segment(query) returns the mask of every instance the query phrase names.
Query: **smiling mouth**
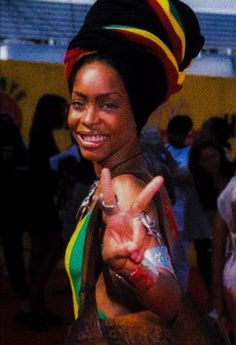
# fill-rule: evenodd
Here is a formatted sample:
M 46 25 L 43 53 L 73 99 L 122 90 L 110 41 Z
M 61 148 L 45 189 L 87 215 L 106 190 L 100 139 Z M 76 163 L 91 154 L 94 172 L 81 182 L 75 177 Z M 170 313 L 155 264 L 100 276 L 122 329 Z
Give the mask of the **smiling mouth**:
M 100 144 L 107 140 L 108 136 L 102 135 L 82 135 L 84 134 L 80 135 L 80 136 L 84 142 L 89 143 L 96 144 Z

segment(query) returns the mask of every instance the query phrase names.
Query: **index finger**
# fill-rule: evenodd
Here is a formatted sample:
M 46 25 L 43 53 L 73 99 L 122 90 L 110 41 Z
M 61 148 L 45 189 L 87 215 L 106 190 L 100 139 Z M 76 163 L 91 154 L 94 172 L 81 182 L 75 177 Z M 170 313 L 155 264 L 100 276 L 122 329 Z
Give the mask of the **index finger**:
M 101 189 L 102 199 L 106 205 L 112 205 L 116 204 L 117 200 L 115 194 L 113 190 L 111 175 L 111 174 L 108 168 L 103 168 L 101 172 L 100 181 L 100 185 Z
M 157 176 L 151 180 L 140 193 L 134 202 L 132 207 L 132 211 L 135 213 L 139 213 L 141 211 L 145 211 L 152 199 L 157 192 L 161 187 L 163 185 L 164 179 L 162 176 Z

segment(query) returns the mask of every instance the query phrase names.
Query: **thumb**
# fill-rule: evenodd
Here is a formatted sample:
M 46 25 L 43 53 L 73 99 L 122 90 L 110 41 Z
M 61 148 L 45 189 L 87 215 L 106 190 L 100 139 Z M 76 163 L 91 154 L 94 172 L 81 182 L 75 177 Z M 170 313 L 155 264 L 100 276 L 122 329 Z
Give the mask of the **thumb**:
M 127 241 L 129 242 L 122 243 L 118 245 L 116 244 L 111 250 L 111 246 L 108 246 L 106 249 L 106 246 L 104 247 L 102 255 L 103 255 L 103 260 L 106 262 L 111 262 L 111 264 L 114 260 L 125 259 L 130 258 L 133 253 L 137 250 L 137 244 L 132 241 Z

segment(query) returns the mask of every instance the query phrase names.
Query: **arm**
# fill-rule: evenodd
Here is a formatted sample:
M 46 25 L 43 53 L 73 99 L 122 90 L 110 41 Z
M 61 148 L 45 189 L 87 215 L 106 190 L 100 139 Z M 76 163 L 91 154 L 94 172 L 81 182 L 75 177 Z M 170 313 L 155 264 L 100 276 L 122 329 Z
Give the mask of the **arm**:
M 214 225 L 213 230 L 212 253 L 212 275 L 213 279 L 212 286 L 212 291 L 213 303 L 219 317 L 222 317 L 223 313 L 224 298 L 223 289 L 223 272 L 225 261 L 225 255 L 226 241 L 228 233 L 228 229 L 227 229 L 226 225 L 220 215 L 217 213 L 215 217 Z
M 232 196 L 232 200 L 231 204 L 232 210 L 232 228 L 234 233 L 236 233 L 236 188 L 235 186 L 233 192 Z
M 153 259 L 149 266 L 144 258 L 149 253 L 151 248 L 159 255 L 161 254 L 167 261 L 168 253 L 163 254 L 164 243 L 153 235 L 148 235 L 147 230 L 143 224 L 137 216 L 144 210 L 152 220 L 157 220 L 155 207 L 151 200 L 153 196 L 160 187 L 160 179 L 155 178 L 144 188 L 143 184 L 133 176 L 124 175 L 116 178 L 111 182 L 109 175 L 106 174 L 101 176 L 101 187 L 104 201 L 106 205 L 111 205 L 116 203 L 114 195 L 118 197 L 119 204 L 116 210 L 110 214 L 104 212 L 104 221 L 106 226 L 103 243 L 103 259 L 109 265 L 110 269 L 126 280 L 133 290 L 143 307 L 151 310 L 155 312 L 163 318 L 170 318 L 176 315 L 180 306 L 180 291 L 175 276 L 170 270 L 166 269 L 164 264 L 157 267 L 155 260 L 155 254 L 153 254 Z

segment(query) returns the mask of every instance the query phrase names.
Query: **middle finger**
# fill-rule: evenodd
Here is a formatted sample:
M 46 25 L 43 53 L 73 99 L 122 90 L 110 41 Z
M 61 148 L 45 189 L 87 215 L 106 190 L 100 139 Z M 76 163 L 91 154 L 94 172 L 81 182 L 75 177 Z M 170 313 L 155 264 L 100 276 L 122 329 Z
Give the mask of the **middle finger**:
M 157 176 L 151 180 L 140 193 L 134 202 L 132 206 L 132 211 L 133 215 L 137 215 L 141 212 L 146 210 L 147 209 L 149 204 L 154 196 L 161 187 L 163 185 L 164 179 L 162 176 Z

